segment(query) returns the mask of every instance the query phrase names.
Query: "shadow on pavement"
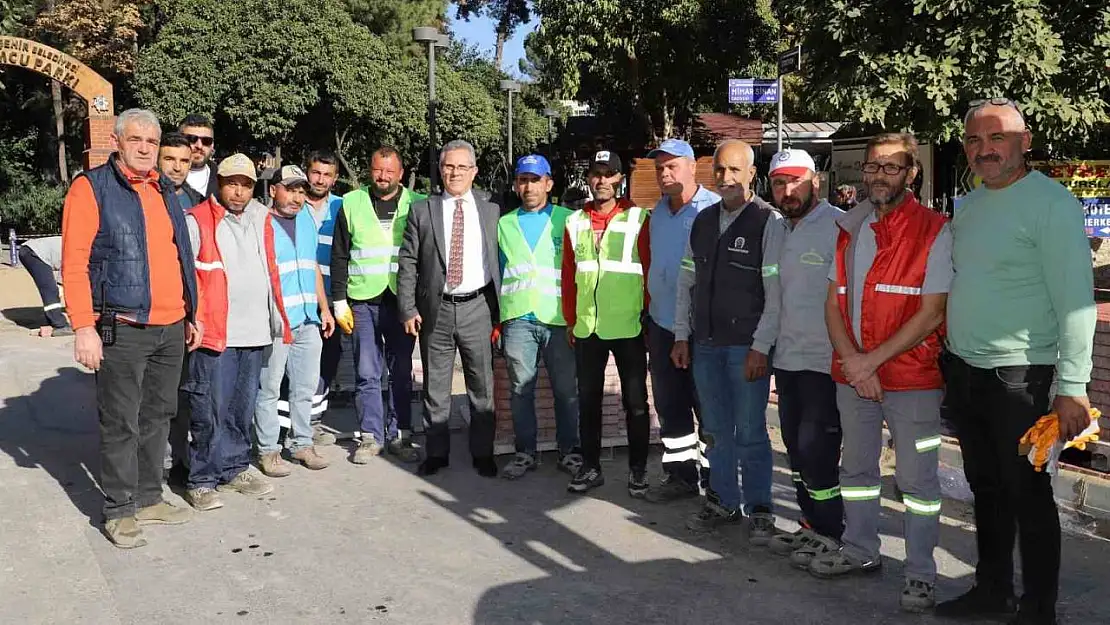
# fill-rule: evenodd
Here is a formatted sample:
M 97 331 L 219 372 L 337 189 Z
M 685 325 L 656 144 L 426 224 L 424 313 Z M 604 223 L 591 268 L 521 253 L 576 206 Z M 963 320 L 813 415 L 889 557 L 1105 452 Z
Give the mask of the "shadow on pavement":
M 45 323 L 42 307 L 12 307 L 4 309 L 0 312 L 7 320 L 23 328 L 30 329 L 37 329 Z

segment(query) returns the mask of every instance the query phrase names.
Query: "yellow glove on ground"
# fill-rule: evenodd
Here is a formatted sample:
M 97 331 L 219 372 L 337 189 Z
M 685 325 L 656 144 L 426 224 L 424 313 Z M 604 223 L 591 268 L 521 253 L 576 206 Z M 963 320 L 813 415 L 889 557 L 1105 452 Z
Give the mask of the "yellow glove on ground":
M 344 333 L 349 335 L 353 332 L 355 323 L 352 312 L 346 300 L 339 300 L 334 302 L 334 314 L 336 322 L 339 327 Z

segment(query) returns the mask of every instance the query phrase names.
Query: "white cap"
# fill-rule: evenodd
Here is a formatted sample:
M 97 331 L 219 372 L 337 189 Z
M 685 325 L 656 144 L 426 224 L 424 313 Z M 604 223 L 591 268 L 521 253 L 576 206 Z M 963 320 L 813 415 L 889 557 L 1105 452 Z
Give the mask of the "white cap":
M 772 158 L 769 175 L 773 176 L 777 174 L 798 177 L 802 177 L 808 172 L 816 173 L 816 167 L 813 159 L 805 150 L 797 149 L 787 149 L 779 152 Z

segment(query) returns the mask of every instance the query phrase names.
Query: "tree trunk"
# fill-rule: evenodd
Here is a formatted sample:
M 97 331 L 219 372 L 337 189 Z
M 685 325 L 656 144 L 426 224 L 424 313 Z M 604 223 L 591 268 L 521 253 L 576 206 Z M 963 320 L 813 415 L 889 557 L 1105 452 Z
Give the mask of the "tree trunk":
M 344 155 L 347 131 L 345 129 L 341 134 L 339 130 L 335 130 L 336 155 L 341 165 L 346 172 L 348 180 L 352 187 L 356 189 L 361 187 L 356 172 L 349 164 Z
M 502 70 L 502 63 L 504 46 L 508 37 L 508 32 L 499 26 L 496 32 L 495 46 L 494 63 L 495 67 L 500 71 Z
M 65 139 L 65 122 L 61 88 L 61 84 L 55 80 L 51 80 L 51 87 L 57 144 L 58 173 L 59 179 L 63 185 L 68 185 L 69 179 Z

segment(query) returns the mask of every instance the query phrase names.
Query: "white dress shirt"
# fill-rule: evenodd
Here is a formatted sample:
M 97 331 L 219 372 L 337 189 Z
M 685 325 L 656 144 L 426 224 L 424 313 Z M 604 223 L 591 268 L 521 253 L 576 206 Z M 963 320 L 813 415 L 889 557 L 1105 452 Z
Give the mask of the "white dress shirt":
M 450 265 L 454 213 L 457 200 L 463 200 L 463 234 L 464 240 L 462 281 L 456 288 L 450 289 L 445 285 L 445 294 L 465 294 L 474 292 L 486 286 L 491 280 L 490 268 L 486 264 L 483 236 L 478 209 L 471 191 L 467 191 L 460 199 L 445 192 L 442 196 L 443 212 L 442 216 L 445 246 L 445 259 L 449 271 Z

